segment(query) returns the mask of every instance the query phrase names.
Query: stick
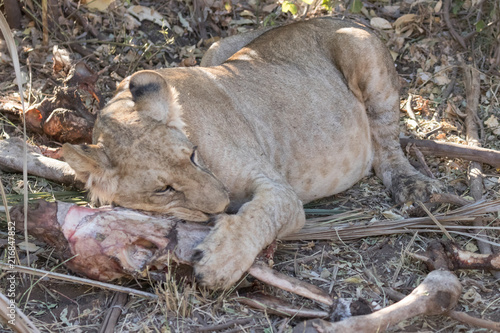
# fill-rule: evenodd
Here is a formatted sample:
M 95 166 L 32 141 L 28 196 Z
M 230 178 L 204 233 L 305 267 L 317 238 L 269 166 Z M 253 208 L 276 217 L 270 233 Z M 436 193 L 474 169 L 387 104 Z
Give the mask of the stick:
M 111 333 L 115 332 L 116 325 L 121 314 L 128 300 L 128 295 L 124 293 L 119 292 L 115 292 L 114 297 L 113 295 L 112 303 L 108 309 L 104 320 L 101 326 L 99 333 Z
M 82 184 L 75 181 L 75 173 L 66 162 L 46 157 L 33 151 L 29 151 L 27 155 L 28 159 L 27 164 L 28 173 L 37 176 L 63 184 L 73 185 L 80 188 L 83 188 Z M 0 168 L 10 170 L 8 171 L 22 172 L 23 168 L 23 147 L 24 143 L 22 139 L 13 137 L 6 140 L 0 140 Z
M 471 66 L 463 66 L 465 77 L 466 99 L 467 101 L 465 125 L 466 125 L 466 135 L 469 146 L 480 147 L 480 142 L 478 132 L 478 125 L 479 119 L 477 115 L 477 111 L 479 103 L 480 93 L 480 84 L 479 71 Z M 468 176 L 470 189 L 472 197 L 477 201 L 481 199 L 483 191 L 482 176 L 483 169 L 481 163 L 477 162 L 471 162 L 469 168 Z M 491 246 L 484 241 L 478 240 L 478 245 L 479 249 L 482 254 L 491 254 L 492 252 Z M 486 231 L 479 231 L 477 236 L 481 239 L 487 239 Z M 476 218 L 473 223 L 476 226 L 484 226 L 481 219 Z M 500 278 L 500 272 L 491 272 L 496 278 Z
M 260 293 L 256 293 L 243 297 L 239 297 L 235 298 L 238 302 L 265 312 L 287 317 L 319 318 L 323 318 L 328 317 L 329 313 L 327 311 L 317 310 L 294 306 L 286 303 L 278 298 Z
M 441 157 L 458 158 L 485 163 L 496 167 L 500 167 L 500 152 L 493 150 L 484 148 L 444 142 L 440 142 L 432 140 L 423 140 L 404 138 L 400 138 L 400 143 L 403 149 L 405 149 L 407 145 L 411 144 L 415 146 L 425 155 L 429 155 Z
M 8 298 L 2 293 L 0 293 L 0 316 L 14 332 L 19 333 L 41 333 L 32 322 L 15 304 L 11 302 L 13 300 Z
M 471 269 L 492 270 L 496 270 L 500 269 L 500 253 L 494 254 L 480 254 L 462 250 L 454 243 L 447 241 L 432 241 L 429 245 L 424 253 L 409 253 L 414 258 L 423 261 L 431 271 L 432 270 L 444 269 L 447 270 Z
M 79 284 L 83 284 L 104 289 L 112 290 L 137 296 L 153 299 L 157 299 L 159 297 L 155 294 L 145 292 L 131 288 L 124 287 L 117 285 L 102 282 L 58 273 L 46 271 L 40 269 L 36 269 L 28 267 L 16 265 L 8 265 L 0 262 L 0 268 L 7 270 L 16 272 L 21 273 L 25 273 L 37 276 L 53 278 L 58 280 L 70 282 Z
M 311 284 L 305 282 L 285 275 L 279 272 L 273 270 L 264 264 L 257 262 L 250 267 L 248 273 L 261 281 L 265 283 L 310 299 L 314 300 L 327 305 L 332 306 L 334 303 L 331 297 L 323 290 Z
M 409 149 L 417 158 L 423 169 L 428 177 L 431 178 L 435 179 L 435 178 L 427 164 L 424 157 L 422 153 L 416 146 L 412 145 L 410 149 Z
M 488 320 L 473 317 L 463 312 L 454 311 L 450 311 L 448 314 L 449 317 L 461 322 L 469 325 L 475 327 L 480 327 L 488 329 L 495 331 L 500 331 L 500 322 L 495 322 Z
M 443 16 L 447 27 L 454 39 L 465 49 L 466 49 L 466 45 L 464 40 L 461 36 L 454 28 L 451 22 L 449 14 L 451 0 L 446 0 L 444 1 L 443 12 Z

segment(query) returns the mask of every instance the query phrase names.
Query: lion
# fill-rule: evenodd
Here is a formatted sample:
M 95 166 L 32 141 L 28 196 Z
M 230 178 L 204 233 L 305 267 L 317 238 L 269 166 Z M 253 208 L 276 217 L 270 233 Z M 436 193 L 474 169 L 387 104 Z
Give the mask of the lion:
M 439 183 L 419 173 L 406 159 L 399 144 L 399 107 L 398 78 L 391 56 L 381 41 L 364 27 L 351 22 L 330 18 L 319 18 L 261 30 L 221 41 L 208 51 L 200 67 L 159 69 L 140 71 L 121 81 L 114 96 L 98 116 L 93 132 L 93 145 L 63 145 L 63 157 L 75 171 L 78 179 L 84 182 L 92 200 L 130 208 L 169 214 L 191 221 L 214 221 L 214 227 L 204 241 L 197 245 L 193 257 L 196 280 L 212 288 L 226 288 L 237 282 L 262 250 L 273 241 L 302 228 L 305 222 L 304 203 L 345 191 L 374 169 L 397 203 L 427 199 L 432 193 L 441 191 Z

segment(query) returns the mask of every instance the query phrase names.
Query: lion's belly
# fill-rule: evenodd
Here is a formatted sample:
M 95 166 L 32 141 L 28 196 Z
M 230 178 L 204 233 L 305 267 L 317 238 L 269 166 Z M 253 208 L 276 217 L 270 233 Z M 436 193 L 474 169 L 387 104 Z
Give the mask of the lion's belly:
M 264 120 L 254 120 L 254 133 L 260 146 L 276 169 L 281 173 L 295 190 L 301 200 L 306 202 L 344 191 L 353 185 L 368 173 L 372 167 L 373 153 L 369 120 L 365 107 L 353 94 L 346 85 L 340 73 L 334 68 L 323 68 L 321 72 L 300 76 L 298 82 L 292 82 L 285 85 L 281 84 L 282 94 L 273 94 L 273 100 L 258 119 Z M 286 96 L 280 100 L 279 96 Z
M 318 125 L 316 132 L 312 131 L 309 138 L 302 140 L 293 138 L 290 143 L 289 152 L 282 157 L 275 156 L 276 166 L 294 189 L 302 201 L 307 202 L 341 192 L 351 187 L 369 172 L 372 166 L 373 156 L 373 150 L 368 119 L 360 103 L 342 123 L 329 129 L 328 124 Z

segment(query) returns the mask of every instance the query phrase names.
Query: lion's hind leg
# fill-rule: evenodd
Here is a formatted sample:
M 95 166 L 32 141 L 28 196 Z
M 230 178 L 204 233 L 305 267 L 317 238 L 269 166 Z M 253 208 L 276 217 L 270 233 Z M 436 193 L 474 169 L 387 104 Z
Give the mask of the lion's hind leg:
M 362 29 L 356 28 L 338 29 L 336 36 L 336 45 L 352 44 L 347 49 L 355 49 L 359 51 L 354 53 L 336 49 L 332 53 L 336 64 L 346 79 L 349 87 L 360 101 L 364 103 L 369 120 L 374 152 L 373 166 L 377 176 L 381 178 L 384 184 L 392 193 L 393 199 L 398 203 L 417 200 L 428 201 L 430 194 L 441 191 L 439 182 L 422 174 L 411 165 L 404 155 L 399 142 L 399 78 L 397 74 L 391 57 L 385 46 L 377 37 Z

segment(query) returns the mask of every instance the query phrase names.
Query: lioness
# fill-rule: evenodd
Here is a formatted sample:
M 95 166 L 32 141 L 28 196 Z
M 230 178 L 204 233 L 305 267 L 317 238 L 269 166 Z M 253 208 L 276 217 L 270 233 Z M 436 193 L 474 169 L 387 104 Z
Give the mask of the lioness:
M 204 64 L 218 66 L 140 71 L 126 79 L 119 85 L 115 96 L 99 114 L 93 133 L 93 145 L 63 145 L 64 158 L 75 170 L 79 179 L 85 182 L 93 199 L 131 208 L 173 214 L 186 220 L 205 221 L 214 216 L 215 225 L 208 237 L 198 246 L 194 257 L 196 278 L 209 287 L 226 287 L 236 282 L 251 265 L 258 253 L 275 239 L 300 229 L 304 223 L 303 203 L 340 192 L 350 187 L 374 168 L 397 202 L 425 198 L 431 193 L 439 190 L 437 183 L 416 171 L 405 158 L 398 142 L 399 97 L 398 92 L 398 77 L 389 53 L 379 39 L 360 26 L 341 20 L 324 18 L 305 21 L 254 33 L 217 45 L 209 51 Z

